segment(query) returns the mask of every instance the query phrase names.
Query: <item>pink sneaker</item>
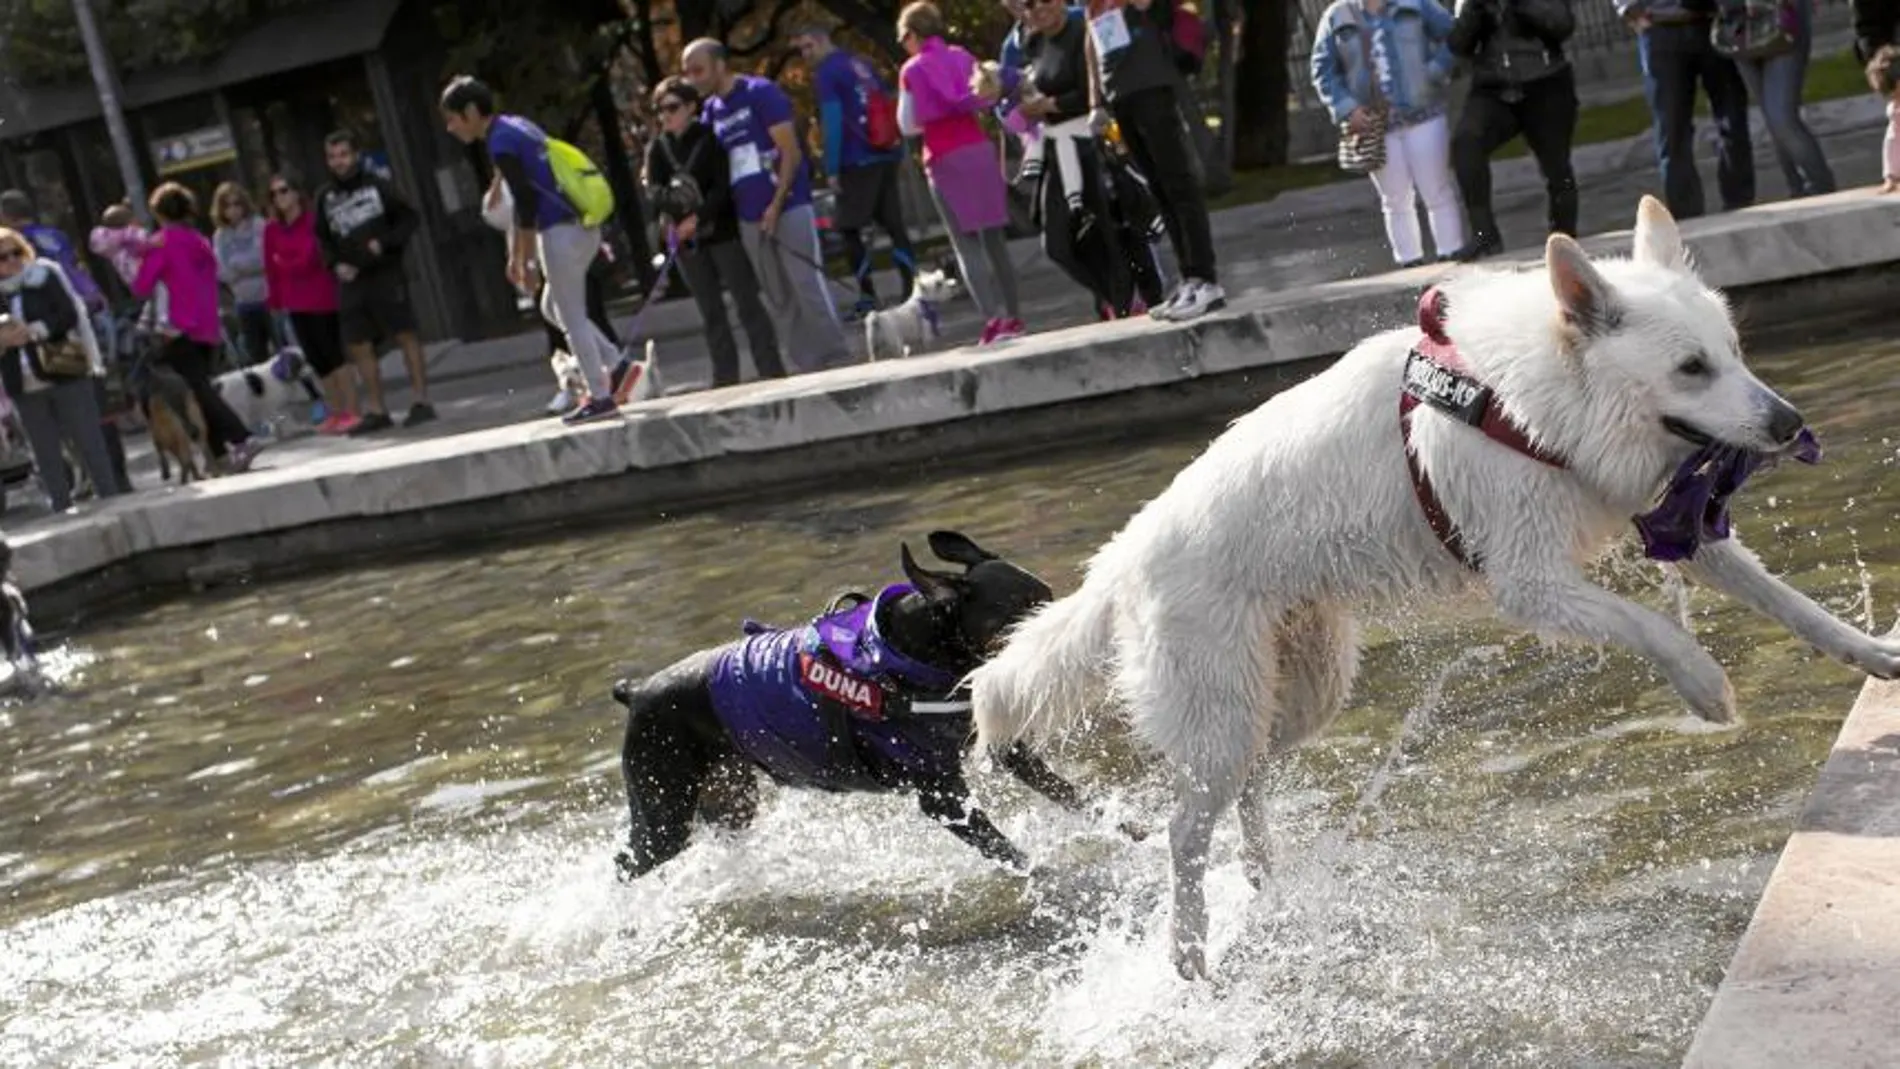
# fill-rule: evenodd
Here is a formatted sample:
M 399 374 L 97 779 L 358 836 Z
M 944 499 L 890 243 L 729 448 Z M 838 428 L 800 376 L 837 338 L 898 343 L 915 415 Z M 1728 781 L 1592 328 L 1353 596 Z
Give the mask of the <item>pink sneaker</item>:
M 979 347 L 990 345 L 996 340 L 996 336 L 1004 324 L 1004 320 L 996 317 L 987 321 L 977 343 Z
M 340 412 L 327 417 L 318 428 L 319 433 L 335 436 L 341 436 L 346 435 L 361 423 L 360 418 L 352 413 Z
M 990 339 L 992 344 L 1015 339 L 1022 337 L 1026 334 L 1026 326 L 1022 320 L 1013 318 L 999 321 L 998 329 Z

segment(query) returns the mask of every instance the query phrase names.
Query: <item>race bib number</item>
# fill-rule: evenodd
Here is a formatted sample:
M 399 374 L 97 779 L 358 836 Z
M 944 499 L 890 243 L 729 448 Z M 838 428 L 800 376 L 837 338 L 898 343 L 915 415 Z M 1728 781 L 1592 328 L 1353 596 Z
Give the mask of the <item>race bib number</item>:
M 1130 46 L 1131 39 L 1123 9 L 1117 7 L 1091 19 L 1090 24 L 1098 55 L 1108 56 Z
M 761 155 L 756 145 L 744 144 L 733 147 L 729 152 L 730 172 L 730 180 L 735 183 L 761 173 L 763 169 Z

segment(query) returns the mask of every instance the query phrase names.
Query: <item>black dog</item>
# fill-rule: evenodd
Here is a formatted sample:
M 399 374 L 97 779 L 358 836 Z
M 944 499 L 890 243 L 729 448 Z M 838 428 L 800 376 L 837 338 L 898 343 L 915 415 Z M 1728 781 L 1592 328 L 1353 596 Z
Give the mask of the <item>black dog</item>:
M 12 693 L 36 691 L 41 683 L 37 644 L 29 618 L 26 601 L 11 573 L 13 554 L 10 545 L 0 537 L 0 654 L 14 670 L 0 687 Z
M 747 621 L 748 638 L 694 654 L 646 678 L 620 680 L 612 693 L 629 710 L 621 764 L 632 814 L 629 847 L 615 858 L 624 879 L 638 878 L 684 850 L 694 814 L 732 829 L 747 826 L 757 809 L 757 770 L 785 785 L 839 792 L 917 790 L 921 810 L 988 857 L 1022 869 L 1027 860 L 969 800 L 961 762 L 974 737 L 970 705 L 959 681 L 980 663 L 1008 627 L 1053 596 L 1045 582 L 954 532 L 938 531 L 928 537 L 935 556 L 964 567 L 963 575 L 926 570 L 901 546 L 901 565 L 910 584 L 888 587 L 874 597 L 845 594 L 825 614 L 803 627 L 771 630 Z M 1071 810 L 1083 807 L 1080 793 L 1019 744 L 999 759 L 1005 768 L 1033 789 Z

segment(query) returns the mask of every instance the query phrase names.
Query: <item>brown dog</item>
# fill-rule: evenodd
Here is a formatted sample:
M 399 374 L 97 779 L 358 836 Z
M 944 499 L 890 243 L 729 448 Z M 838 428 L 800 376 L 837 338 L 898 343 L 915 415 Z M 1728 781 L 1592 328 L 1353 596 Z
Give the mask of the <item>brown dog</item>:
M 161 481 L 170 480 L 169 458 L 178 461 L 180 485 L 204 477 L 197 463 L 197 454 L 202 453 L 206 459 L 206 471 L 213 468 L 207 437 L 207 424 L 198 402 L 183 378 L 168 368 L 154 366 L 149 368 L 142 404 L 159 462 Z

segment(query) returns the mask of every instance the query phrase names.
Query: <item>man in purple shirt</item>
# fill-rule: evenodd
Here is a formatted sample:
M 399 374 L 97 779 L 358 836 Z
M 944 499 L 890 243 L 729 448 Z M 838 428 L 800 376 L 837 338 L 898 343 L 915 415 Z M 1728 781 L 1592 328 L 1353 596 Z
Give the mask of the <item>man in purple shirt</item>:
M 753 264 L 788 357 L 801 370 L 820 370 L 849 363 L 852 357 L 825 277 L 812 204 L 811 172 L 794 132 L 791 102 L 771 80 L 731 72 L 723 44 L 713 39 L 698 39 L 685 47 L 682 64 L 684 76 L 705 98 L 701 119 L 711 128 L 728 157 L 732 198 L 739 220 L 742 243 Z
M 915 259 L 905 224 L 899 192 L 898 167 L 904 156 L 903 143 L 895 125 L 895 92 L 881 79 L 866 59 L 836 45 L 825 25 L 815 24 L 802 28 L 792 39 L 810 70 L 823 134 L 825 172 L 838 199 L 832 225 L 841 235 L 861 293 L 855 311 L 860 317 L 878 307 L 870 254 L 863 233 L 874 222 L 890 236 L 892 259 L 900 278 L 901 301 L 914 287 Z M 872 112 L 888 106 L 890 125 L 885 130 Z
M 580 214 L 562 191 L 549 161 L 547 134 L 527 119 L 497 112 L 493 90 L 469 76 L 457 76 L 443 91 L 441 106 L 447 131 L 463 143 L 484 142 L 500 180 L 505 182 L 514 206 L 513 234 L 507 270 L 509 281 L 532 293 L 537 271 L 545 272 L 547 283 L 542 295 L 542 312 L 566 335 L 568 350 L 580 363 L 592 394 L 562 419 L 570 425 L 617 416 L 608 370 L 619 359 L 618 351 L 588 316 L 586 301 L 587 273 L 601 246 L 600 230 L 583 226 Z

